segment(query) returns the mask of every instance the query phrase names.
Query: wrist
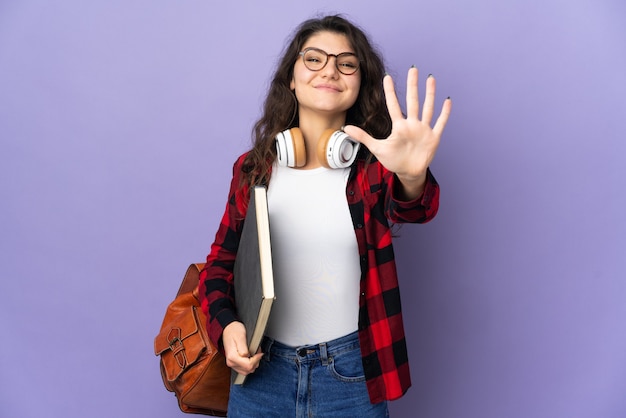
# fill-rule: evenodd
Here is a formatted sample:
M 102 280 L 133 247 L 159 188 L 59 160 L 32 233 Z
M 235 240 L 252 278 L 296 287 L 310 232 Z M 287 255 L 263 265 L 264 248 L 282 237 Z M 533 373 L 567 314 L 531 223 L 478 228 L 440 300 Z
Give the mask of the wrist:
M 399 186 L 397 190 L 401 199 L 406 201 L 413 200 L 420 196 L 423 192 L 425 188 L 426 178 L 426 173 L 416 176 L 409 176 L 398 174 L 396 176 L 398 180 Z

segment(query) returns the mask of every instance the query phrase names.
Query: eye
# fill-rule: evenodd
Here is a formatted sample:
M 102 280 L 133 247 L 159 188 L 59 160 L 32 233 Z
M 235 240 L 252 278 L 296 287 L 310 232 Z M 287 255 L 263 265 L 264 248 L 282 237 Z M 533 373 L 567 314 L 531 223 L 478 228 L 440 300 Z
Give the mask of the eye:
M 359 64 L 358 59 L 355 54 L 351 53 L 342 53 L 337 56 L 337 64 L 347 68 L 354 68 L 358 67 Z
M 304 57 L 307 62 L 315 63 L 324 62 L 324 58 L 325 58 L 321 52 L 314 50 L 309 50 L 305 53 Z
M 346 69 L 354 69 L 358 68 L 359 64 L 358 61 L 355 56 L 351 55 L 346 55 L 348 56 L 338 57 L 338 65 Z

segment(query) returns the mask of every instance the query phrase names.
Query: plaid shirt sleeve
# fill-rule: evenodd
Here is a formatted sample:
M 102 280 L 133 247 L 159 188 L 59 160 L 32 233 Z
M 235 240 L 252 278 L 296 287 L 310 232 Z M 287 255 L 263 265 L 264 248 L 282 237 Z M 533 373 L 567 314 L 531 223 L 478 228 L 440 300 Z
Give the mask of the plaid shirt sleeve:
M 357 239 L 362 273 L 361 280 L 359 310 L 359 335 L 363 364 L 371 403 L 400 398 L 411 385 L 407 351 L 401 311 L 399 286 L 389 223 L 424 223 L 432 219 L 437 213 L 439 200 L 439 186 L 429 170 L 425 189 L 422 195 L 415 200 L 406 202 L 398 200 L 394 192 L 399 180 L 377 162 L 366 164 L 360 159 L 352 170 L 346 193 Z
M 233 321 L 239 320 L 236 314 L 233 293 L 233 274 L 234 264 L 247 207 L 249 187 L 240 187 L 240 180 L 241 166 L 245 157 L 244 153 L 233 166 L 233 176 L 231 181 L 227 204 L 204 268 L 200 273 L 199 282 L 199 296 L 201 308 L 207 317 L 207 329 L 210 339 L 221 349 L 221 336 L 224 328 Z

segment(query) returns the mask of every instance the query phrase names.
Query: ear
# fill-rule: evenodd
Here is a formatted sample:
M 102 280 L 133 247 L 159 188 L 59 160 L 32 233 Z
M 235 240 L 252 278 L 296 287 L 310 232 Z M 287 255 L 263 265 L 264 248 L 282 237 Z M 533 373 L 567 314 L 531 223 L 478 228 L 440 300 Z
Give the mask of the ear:
M 293 78 L 292 78 L 290 82 L 290 87 L 289 85 L 290 90 L 295 91 L 295 82 Z

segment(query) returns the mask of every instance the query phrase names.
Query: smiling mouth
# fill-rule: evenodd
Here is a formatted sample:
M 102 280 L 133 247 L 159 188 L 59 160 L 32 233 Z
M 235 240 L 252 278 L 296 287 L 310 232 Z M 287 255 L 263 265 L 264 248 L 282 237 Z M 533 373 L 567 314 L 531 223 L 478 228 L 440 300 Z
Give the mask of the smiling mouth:
M 335 92 L 341 92 L 341 88 L 340 90 L 338 87 L 331 85 L 323 84 L 322 84 L 315 86 L 316 89 L 325 90 Z

